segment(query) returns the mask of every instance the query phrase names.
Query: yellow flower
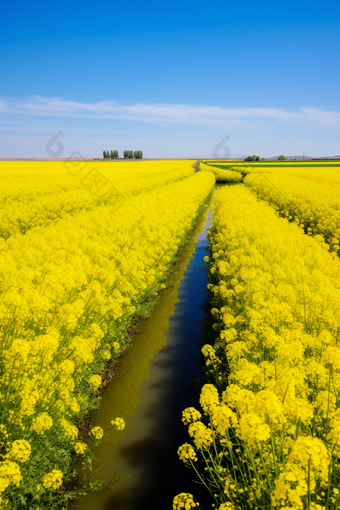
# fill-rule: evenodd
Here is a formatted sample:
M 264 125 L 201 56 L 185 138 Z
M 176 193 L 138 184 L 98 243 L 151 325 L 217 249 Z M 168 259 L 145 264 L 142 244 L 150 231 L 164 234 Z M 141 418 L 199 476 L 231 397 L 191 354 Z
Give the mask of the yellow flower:
M 311 469 L 314 476 L 324 481 L 328 481 L 328 468 L 330 460 L 330 456 L 326 446 L 324 444 L 319 438 L 308 436 L 304 437 L 299 437 L 293 445 L 292 450 L 289 456 L 289 462 L 297 464 L 306 470 Z
M 211 429 L 207 428 L 202 422 L 198 421 L 191 424 L 190 425 L 188 430 L 189 434 L 193 439 L 196 447 L 200 449 L 207 449 L 213 441 Z
M 265 423 L 261 417 L 254 413 L 249 413 L 242 415 L 239 421 L 239 426 L 237 432 L 238 437 L 249 444 L 254 445 L 258 442 L 260 443 L 269 439 L 271 434 L 270 427 Z
M 182 420 L 185 425 L 186 425 L 199 420 L 201 419 L 201 413 L 194 408 L 192 407 L 188 407 L 190 408 L 186 408 L 182 413 Z
M 255 400 L 254 407 L 258 414 L 263 418 L 271 425 L 275 427 L 280 427 L 285 420 L 282 403 L 275 393 L 269 390 L 264 390 L 259 392 L 256 396 Z
M 29 442 L 25 440 L 16 440 L 11 444 L 11 448 L 6 457 L 11 460 L 23 463 L 28 461 L 29 458 L 31 453 L 31 446 Z
M 181 460 L 185 463 L 189 462 L 190 460 L 194 461 L 198 460 L 194 449 L 190 444 L 186 443 L 179 447 L 178 452 L 177 452 L 180 459 Z
M 90 383 L 95 391 L 96 390 L 97 390 L 100 385 L 101 385 L 102 381 L 101 376 L 97 375 L 93 375 L 90 379 Z
M 83 455 L 87 448 L 87 446 L 86 444 L 81 442 L 77 442 L 74 447 L 75 451 L 78 455 Z
M 73 439 L 76 439 L 78 435 L 78 431 L 77 427 L 71 424 L 66 420 L 63 417 L 60 422 L 62 428 L 66 436 L 67 436 Z
M 20 469 L 17 463 L 8 460 L 4 460 L 6 461 L 0 462 L 0 493 L 5 491 L 10 484 L 12 483 L 17 486 L 19 486 L 22 479 Z
M 51 489 L 49 488 L 57 489 L 62 485 L 63 475 L 63 473 L 59 470 L 54 469 L 49 473 L 43 476 L 43 484 L 46 490 L 47 489 Z
M 199 506 L 199 503 L 195 503 L 191 494 L 187 493 L 180 493 L 180 494 L 174 497 L 173 504 L 173 510 L 182 510 L 180 509 L 189 510 Z
M 106 361 L 110 359 L 111 358 L 111 354 L 109 350 L 104 350 L 102 354 L 102 359 Z
M 32 428 L 36 433 L 42 435 L 45 431 L 50 429 L 53 425 L 53 421 L 47 413 L 42 413 L 33 419 Z
M 272 504 L 274 507 L 283 505 L 295 509 L 302 509 L 302 498 L 308 493 L 308 487 L 306 475 L 298 466 L 290 466 L 289 471 L 286 471 L 280 474 L 278 480 L 276 480 L 274 493 L 272 497 Z
M 111 421 L 111 424 L 119 431 L 125 430 L 124 429 L 125 427 L 125 423 L 124 419 L 118 417 Z
M 216 387 L 211 384 L 205 384 L 202 388 L 200 396 L 200 403 L 204 411 L 208 414 L 209 412 L 211 413 L 213 408 L 217 405 L 219 405 L 219 401 L 218 392 L 216 388 Z
M 97 426 L 91 429 L 90 433 L 94 438 L 98 440 L 102 438 L 103 436 L 103 429 L 101 427 Z
M 213 408 L 211 413 L 213 426 L 215 431 L 220 435 L 224 436 L 229 428 L 237 426 L 237 416 L 230 408 L 223 404 L 220 405 Z

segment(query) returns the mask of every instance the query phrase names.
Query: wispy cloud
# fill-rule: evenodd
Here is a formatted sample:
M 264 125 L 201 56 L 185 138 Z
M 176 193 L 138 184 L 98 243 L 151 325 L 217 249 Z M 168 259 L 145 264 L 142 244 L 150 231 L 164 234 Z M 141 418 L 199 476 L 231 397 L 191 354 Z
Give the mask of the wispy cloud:
M 199 106 L 183 104 L 169 104 L 165 103 L 153 104 L 147 104 L 141 103 L 129 105 L 113 101 L 103 101 L 95 103 L 88 103 L 66 100 L 59 98 L 34 97 L 24 100 L 3 97 L 0 101 L 0 111 L 10 116 L 22 115 L 54 118 L 59 117 L 75 118 L 131 120 L 153 123 L 165 123 L 198 124 L 216 127 L 240 127 L 250 125 L 266 123 L 272 121 L 279 123 L 340 127 L 340 112 L 327 110 L 316 107 L 301 107 L 296 110 L 290 110 L 278 108 L 227 108 L 216 106 Z

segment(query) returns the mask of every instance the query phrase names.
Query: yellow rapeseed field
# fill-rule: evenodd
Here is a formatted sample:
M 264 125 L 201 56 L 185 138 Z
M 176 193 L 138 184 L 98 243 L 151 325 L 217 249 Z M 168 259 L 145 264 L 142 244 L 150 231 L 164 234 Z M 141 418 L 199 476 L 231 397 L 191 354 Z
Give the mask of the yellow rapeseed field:
M 6 238 L 15 233 L 24 233 L 31 228 L 37 226 L 46 226 L 69 215 L 73 215 L 82 210 L 93 210 L 98 205 L 110 203 L 120 204 L 124 199 L 185 178 L 195 173 L 190 161 L 183 165 L 182 161 L 142 162 L 106 162 L 102 164 L 94 162 L 79 161 L 51 162 L 11 162 L 1 162 L 0 215 L 0 236 Z
M 106 431 L 97 426 L 84 433 L 79 426 L 80 420 L 99 404 L 105 363 L 118 358 L 130 342 L 127 332 L 135 317 L 149 314 L 160 290 L 165 287 L 171 265 L 190 233 L 198 215 L 217 182 L 229 183 L 216 192 L 212 226 L 209 232 L 210 255 L 205 258 L 209 271 L 208 295 L 210 310 L 206 318 L 206 344 L 202 349 L 205 383 L 200 394 L 200 410 L 193 407 L 183 410 L 182 422 L 187 425 L 190 440 L 178 448 L 179 459 L 196 471 L 196 477 L 206 485 L 217 510 L 338 510 L 340 506 L 340 259 L 340 175 L 338 162 L 282 162 L 202 161 L 196 174 L 191 161 L 94 162 L 68 160 L 64 162 L 2 162 L 0 169 L 0 403 L 0 508 L 44 510 L 65 506 L 76 491 L 73 487 L 75 463 L 91 466 L 94 456 L 91 448 L 102 440 Z M 173 510 L 199 507 L 192 494 L 182 492 L 173 499 Z M 121 432 L 125 426 L 123 418 L 112 416 L 111 427 Z
M 210 194 L 215 182 L 213 174 L 206 172 L 195 173 L 190 163 L 181 168 L 181 162 L 162 163 L 100 164 L 90 180 L 85 177 L 92 168 L 92 163 L 73 175 L 60 163 L 6 163 L 1 176 L 3 183 L 1 200 L 2 236 L 0 240 L 0 387 L 1 411 L 0 434 L 0 506 L 4 508 L 48 509 L 64 502 L 65 507 L 70 493 L 63 484 L 72 481 L 74 457 L 91 461 L 91 454 L 86 443 L 79 438 L 78 420 L 98 404 L 102 379 L 100 375 L 107 360 L 116 358 L 128 345 L 127 331 L 134 316 L 140 314 L 145 304 L 152 303 L 165 281 L 171 263 L 190 232 L 200 210 Z M 105 432 L 99 427 L 93 427 L 88 441 L 98 442 Z M 112 417 L 112 427 L 122 431 L 125 423 L 120 417 Z M 98 192 L 98 180 L 105 185 Z
M 332 250 L 339 252 L 340 236 L 340 166 L 331 168 L 307 167 L 295 169 L 293 173 L 289 168 L 284 171 L 260 172 L 252 173 L 245 178 L 244 183 L 256 193 L 258 197 L 269 202 L 280 215 L 301 226 L 308 235 L 320 235 L 323 240 L 327 242 Z
M 229 181 L 228 177 L 230 174 L 223 172 L 238 172 L 245 176 L 252 172 L 259 173 L 275 173 L 279 172 L 284 174 L 299 175 L 309 178 L 316 178 L 321 180 L 330 179 L 338 180 L 338 175 L 340 166 L 339 162 L 335 160 L 329 161 L 268 161 L 250 161 L 226 159 L 227 160 L 203 160 L 200 165 L 200 169 L 209 169 L 215 173 L 220 172 L 220 182 L 236 182 L 233 178 Z
M 218 510 L 257 510 L 261 509 L 302 510 L 338 510 L 340 506 L 340 351 L 339 342 L 340 320 L 340 262 L 338 256 L 329 252 L 319 240 L 305 235 L 301 228 L 278 216 L 273 209 L 243 185 L 222 188 L 217 192 L 210 235 L 211 254 L 208 258 L 210 279 L 209 290 L 211 307 L 210 320 L 214 341 L 201 349 L 205 359 L 208 382 L 203 386 L 200 397 L 201 411 L 189 407 L 183 413 L 183 422 L 188 425 L 192 443 L 183 444 L 178 451 L 180 459 L 196 470 L 198 477 L 206 484 Z M 183 493 L 175 498 L 173 508 L 193 508 L 198 505 L 190 494 Z M 206 466 L 204 472 L 197 471 L 196 462 L 199 456 Z

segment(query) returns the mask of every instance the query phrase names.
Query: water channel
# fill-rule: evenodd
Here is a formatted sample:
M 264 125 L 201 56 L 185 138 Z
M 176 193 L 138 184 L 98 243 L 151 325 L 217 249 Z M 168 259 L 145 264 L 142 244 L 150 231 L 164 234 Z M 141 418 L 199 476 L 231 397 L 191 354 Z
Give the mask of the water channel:
M 102 490 L 88 495 L 72 506 L 78 510 L 171 510 L 173 497 L 180 492 L 191 492 L 204 508 L 211 507 L 211 501 L 206 489 L 193 481 L 195 474 L 193 470 L 186 468 L 177 455 L 178 446 L 190 440 L 186 428 L 181 421 L 182 410 L 189 406 L 197 406 L 197 397 L 191 389 L 193 379 L 199 375 L 200 371 L 196 358 L 199 352 L 198 343 L 203 312 L 202 307 L 206 297 L 206 280 L 202 269 L 207 244 L 206 231 L 210 224 L 212 197 L 198 220 L 187 246 L 181 253 L 171 276 L 170 285 L 163 291 L 150 316 L 140 327 L 128 351 L 121 361 L 117 375 L 103 395 L 101 407 L 93 416 L 93 425 L 108 429 L 112 419 L 118 416 L 126 420 L 126 429 L 121 432 L 113 430 L 96 450 L 96 456 L 100 464 L 99 470 L 91 480 L 100 479 L 104 481 Z

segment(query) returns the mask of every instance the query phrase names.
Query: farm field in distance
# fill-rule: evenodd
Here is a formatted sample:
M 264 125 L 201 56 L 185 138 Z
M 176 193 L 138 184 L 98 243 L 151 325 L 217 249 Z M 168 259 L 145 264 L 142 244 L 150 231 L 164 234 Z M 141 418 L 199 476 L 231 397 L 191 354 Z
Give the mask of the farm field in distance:
M 184 463 L 191 478 L 205 486 L 206 500 L 200 503 L 194 492 L 173 493 L 172 510 L 210 507 L 219 510 L 339 510 L 340 504 L 340 163 L 336 161 L 291 161 L 195 160 L 133 161 L 129 162 L 91 161 L 0 161 L 0 383 L 1 418 L 0 427 L 0 508 L 45 510 L 73 508 L 88 492 L 106 492 L 100 481 L 83 480 L 96 466 L 96 450 L 113 433 L 117 445 L 133 426 L 133 412 L 124 416 L 113 415 L 109 429 L 92 425 L 106 388 L 120 378 L 119 363 L 128 356 L 140 324 L 149 319 L 162 293 L 172 285 L 171 276 L 200 216 L 212 205 L 205 265 L 198 269 L 205 289 L 200 350 L 201 374 L 195 385 L 195 405 L 182 410 L 183 442 L 177 446 L 178 464 Z

